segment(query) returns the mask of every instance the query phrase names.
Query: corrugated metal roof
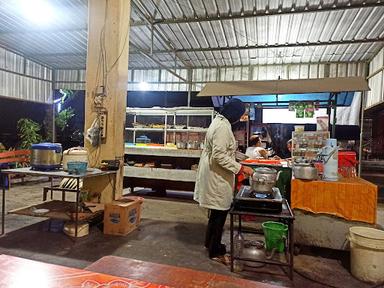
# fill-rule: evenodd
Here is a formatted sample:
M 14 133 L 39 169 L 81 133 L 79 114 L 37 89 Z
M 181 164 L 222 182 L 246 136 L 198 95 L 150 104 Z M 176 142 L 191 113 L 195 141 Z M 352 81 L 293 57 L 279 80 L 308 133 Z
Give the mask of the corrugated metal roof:
M 157 61 L 168 67 L 182 66 L 199 67 L 206 67 L 319 62 L 366 61 L 372 58 L 383 46 L 384 32 L 384 2 L 374 0 L 290 0 L 286 1 L 274 0 L 228 0 L 224 1 L 210 0 L 132 0 L 130 40 L 132 44 L 130 55 L 130 68 L 143 68 L 158 67 Z M 31 58 L 55 68 L 73 68 L 77 69 L 85 67 L 85 61 L 87 45 L 87 0 L 48 0 L 61 14 L 48 28 L 32 28 L 15 7 L 15 1 L 7 0 L 0 0 L 0 45 L 18 51 Z M 151 47 L 151 30 L 148 23 L 154 21 L 153 54 L 149 58 L 142 55 L 143 52 L 148 54 Z

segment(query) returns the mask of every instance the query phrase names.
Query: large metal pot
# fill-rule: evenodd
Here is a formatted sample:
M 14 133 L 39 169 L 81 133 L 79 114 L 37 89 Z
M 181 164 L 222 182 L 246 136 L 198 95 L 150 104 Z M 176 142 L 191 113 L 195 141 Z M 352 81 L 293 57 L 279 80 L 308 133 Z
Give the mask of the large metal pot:
M 271 192 L 273 187 L 275 186 L 277 180 L 280 173 L 280 171 L 279 170 L 279 174 L 275 169 L 263 167 L 260 167 L 255 169 L 253 175 L 249 178 L 251 187 L 254 191 L 263 192 Z
M 62 153 L 62 148 L 61 144 L 55 143 L 40 143 L 38 144 L 33 144 L 31 147 L 31 167 L 36 170 L 53 170 L 61 167 Z
M 293 171 L 294 177 L 298 179 L 309 180 L 314 180 L 318 179 L 318 171 L 316 167 L 309 163 L 294 163 L 293 167 Z

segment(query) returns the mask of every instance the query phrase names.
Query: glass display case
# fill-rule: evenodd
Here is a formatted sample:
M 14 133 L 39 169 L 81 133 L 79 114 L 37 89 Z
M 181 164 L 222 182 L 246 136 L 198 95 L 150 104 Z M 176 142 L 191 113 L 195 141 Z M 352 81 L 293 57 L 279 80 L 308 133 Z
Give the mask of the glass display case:
M 317 156 L 321 149 L 326 144 L 326 140 L 330 137 L 329 131 L 304 131 L 300 132 L 292 132 L 292 158 L 293 160 L 301 158 L 304 158 L 308 160 L 314 160 Z

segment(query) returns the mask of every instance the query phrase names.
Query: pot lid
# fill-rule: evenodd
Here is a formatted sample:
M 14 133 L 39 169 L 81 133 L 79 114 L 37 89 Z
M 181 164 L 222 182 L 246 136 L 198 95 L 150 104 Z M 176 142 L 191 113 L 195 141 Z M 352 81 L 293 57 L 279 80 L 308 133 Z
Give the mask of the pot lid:
M 63 154 L 66 155 L 88 155 L 88 151 L 85 148 L 81 147 L 75 147 L 64 151 Z
M 278 172 L 274 169 L 265 167 L 261 167 L 254 169 L 255 173 L 266 174 L 275 174 Z
M 294 166 L 306 167 L 310 167 L 314 166 L 310 163 L 300 162 L 298 163 L 294 163 Z
M 31 146 L 31 149 L 50 150 L 61 150 L 61 144 L 57 143 L 40 143 L 36 144 L 32 144 Z

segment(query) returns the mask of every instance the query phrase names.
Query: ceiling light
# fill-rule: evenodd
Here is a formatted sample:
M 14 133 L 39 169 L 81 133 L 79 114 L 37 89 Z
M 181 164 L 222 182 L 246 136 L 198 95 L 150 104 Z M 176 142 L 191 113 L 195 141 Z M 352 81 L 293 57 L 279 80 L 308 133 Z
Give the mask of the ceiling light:
M 46 0 L 18 0 L 15 8 L 25 19 L 31 22 L 36 25 L 45 25 L 49 23 L 53 22 L 55 14 L 52 5 Z
M 139 89 L 145 91 L 149 89 L 149 86 L 147 82 L 140 82 L 139 85 Z

